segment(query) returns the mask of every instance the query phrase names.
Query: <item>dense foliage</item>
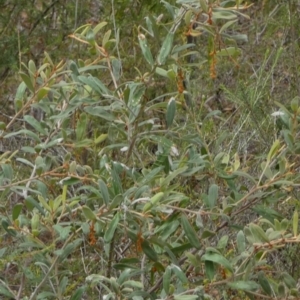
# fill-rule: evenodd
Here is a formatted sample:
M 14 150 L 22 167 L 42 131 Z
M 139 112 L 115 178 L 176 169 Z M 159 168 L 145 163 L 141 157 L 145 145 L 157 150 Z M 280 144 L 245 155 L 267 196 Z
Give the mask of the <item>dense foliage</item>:
M 89 17 L 71 19 L 62 18 L 80 10 L 88 15 L 88 7 L 56 1 L 46 6 L 43 1 L 36 1 L 36 22 L 29 20 L 29 11 L 14 3 L 7 3 L 7 11 L 13 12 L 17 7 L 29 25 L 18 28 L 20 44 L 22 32 L 29 38 L 39 24 L 68 24 L 54 36 L 60 41 L 35 56 L 29 51 L 27 60 L 23 56 L 19 72 L 21 82 L 16 89 L 12 107 L 7 109 L 0 122 L 2 153 L 0 157 L 0 184 L 1 258 L 0 295 L 9 299 L 273 299 L 295 299 L 299 297 L 297 259 L 299 236 L 298 230 L 299 142 L 299 93 L 292 87 L 298 83 L 293 63 L 284 75 L 280 67 L 288 51 L 294 51 L 297 46 L 283 43 L 281 31 L 270 46 L 259 53 L 259 41 L 269 25 L 261 31 L 259 19 L 249 20 L 249 15 L 261 15 L 255 10 L 258 4 L 250 5 L 243 1 L 183 0 L 144 4 L 129 0 L 112 2 L 106 6 L 93 1 L 88 2 L 89 7 L 102 14 L 104 18 Z M 293 23 L 293 1 L 282 6 L 265 1 L 260 11 L 272 21 L 275 14 Z M 20 48 L 15 46 L 16 61 L 3 65 L 3 77 L 9 76 L 7 86 L 15 79 L 13 73 Z M 286 77 L 290 99 L 280 102 L 283 92 L 278 87 Z M 260 29 L 254 32 L 258 47 L 253 50 L 255 63 L 250 48 L 255 45 L 250 25 Z M 270 26 L 270 31 L 265 34 L 266 42 L 271 34 L 274 27 Z M 58 43 L 63 50 L 56 52 Z

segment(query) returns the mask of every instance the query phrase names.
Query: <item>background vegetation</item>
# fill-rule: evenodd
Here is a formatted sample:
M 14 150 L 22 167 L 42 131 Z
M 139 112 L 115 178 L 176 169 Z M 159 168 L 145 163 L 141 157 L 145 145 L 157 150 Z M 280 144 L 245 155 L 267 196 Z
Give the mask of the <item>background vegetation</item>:
M 1 14 L 0 25 L 1 42 L 0 77 L 1 87 L 0 146 L 0 239 L 0 295 L 5 299 L 299 299 L 299 258 L 298 208 L 299 190 L 299 98 L 298 57 L 299 5 L 297 1 L 208 1 L 202 0 L 144 1 L 32 1 L 0 1 Z

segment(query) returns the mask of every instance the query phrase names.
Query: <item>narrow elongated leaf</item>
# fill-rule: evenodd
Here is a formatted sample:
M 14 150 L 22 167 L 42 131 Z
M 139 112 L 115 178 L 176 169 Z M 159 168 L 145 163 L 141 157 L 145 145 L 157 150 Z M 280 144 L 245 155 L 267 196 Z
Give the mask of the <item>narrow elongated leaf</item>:
M 211 208 L 215 207 L 217 201 L 218 195 L 218 186 L 216 184 L 212 184 L 209 189 L 208 198 L 209 207 Z
M 271 296 L 272 294 L 272 290 L 271 286 L 269 282 L 265 276 L 263 271 L 260 271 L 258 274 L 258 279 L 259 283 L 261 286 L 263 290 L 267 295 Z
M 196 295 L 174 295 L 174 300 L 196 300 L 200 298 Z
M 219 34 L 223 34 L 221 33 L 223 32 L 228 28 L 238 21 L 238 19 L 234 19 L 236 20 L 232 20 L 227 22 L 223 25 L 219 31 Z
M 15 220 L 18 218 L 23 207 L 23 204 L 21 203 L 16 204 L 13 208 L 12 213 L 12 219 Z
M 259 289 L 260 286 L 255 282 L 253 281 L 237 281 L 226 284 L 230 287 L 230 288 L 238 290 L 249 291 L 254 291 L 258 289 Z
M 280 146 L 280 141 L 278 140 L 276 140 L 273 144 L 267 156 L 267 161 L 270 162 L 272 158 L 276 155 L 278 150 Z
M 206 13 L 208 12 L 208 8 L 207 1 L 205 0 L 200 0 L 200 5 L 203 11 Z
M 187 166 L 180 168 L 174 171 L 170 174 L 162 181 L 161 186 L 162 189 L 166 188 L 174 178 L 175 178 L 179 175 L 185 172 L 188 168 Z
M 107 22 L 104 21 L 100 23 L 93 28 L 94 34 L 98 33 L 101 29 L 107 25 Z
M 202 256 L 201 260 L 204 261 L 211 261 L 220 265 L 231 272 L 233 272 L 233 269 L 230 263 L 225 257 L 220 254 L 212 252 L 208 252 Z
M 119 223 L 120 219 L 120 214 L 121 213 L 117 212 L 109 224 L 107 231 L 105 232 L 104 239 L 105 242 L 108 243 L 111 241 L 114 235 L 116 229 Z
M 6 287 L 1 284 L 0 287 L 0 295 L 2 295 L 8 297 L 10 299 L 16 299 L 16 295 L 12 294 Z
M 109 134 L 101 134 L 101 135 L 97 137 L 94 141 L 95 146 L 96 145 L 100 143 L 101 143 L 107 139 L 108 135 Z
M 146 60 L 150 65 L 152 67 L 154 66 L 154 62 L 152 54 L 147 42 L 145 35 L 141 34 L 139 34 L 138 37 L 139 42 L 142 52 L 143 55 Z
M 186 235 L 188 239 L 192 246 L 193 246 L 198 249 L 202 248 L 201 247 L 201 243 L 199 242 L 199 238 L 196 232 L 192 226 L 190 224 L 185 214 L 182 214 L 181 219 L 181 224 Z
M 298 227 L 299 221 L 298 212 L 296 208 L 293 215 L 293 233 L 295 238 L 298 234 Z
M 112 93 L 108 90 L 108 89 L 98 78 L 91 76 L 88 77 L 84 76 L 78 76 L 78 79 L 83 83 L 90 86 L 94 91 L 102 95 L 108 95 Z
M 76 130 L 76 140 L 77 142 L 83 140 L 86 136 L 88 121 L 89 121 L 86 113 L 82 113 L 81 112 L 80 117 L 77 123 Z
M 176 108 L 176 101 L 174 97 L 173 97 L 169 100 L 166 113 L 166 119 L 167 127 L 169 128 L 172 124 L 175 116 Z
M 44 198 L 40 195 L 38 195 L 38 199 L 40 203 L 47 211 L 51 212 L 51 208 L 50 207 Z
M 166 37 L 163 43 L 158 56 L 157 60 L 159 65 L 161 65 L 165 63 L 166 59 L 170 53 L 173 45 L 174 34 L 173 32 L 169 32 Z
M 144 206 L 143 211 L 144 213 L 148 211 L 153 207 L 163 198 L 164 194 L 163 192 L 159 192 L 150 199 L 149 202 L 147 202 Z
M 78 240 L 77 238 L 74 242 L 70 243 L 63 249 L 56 250 L 54 253 L 58 256 L 59 256 L 59 262 L 61 262 L 69 255 L 82 243 L 82 239 L 80 237 Z
M 107 186 L 103 180 L 101 178 L 99 181 L 99 186 L 102 197 L 106 206 L 108 206 L 110 201 L 109 193 L 108 190 Z
M 297 283 L 293 277 L 289 274 L 287 272 L 283 272 L 281 275 L 281 277 L 286 285 L 287 285 L 287 287 L 291 289 L 296 287 Z
M 83 207 L 82 205 L 82 209 L 83 213 L 86 218 L 87 219 L 93 221 L 95 221 L 97 217 L 96 216 L 94 213 L 88 206 L 84 205 Z
M 243 231 L 240 230 L 237 235 L 237 244 L 238 252 L 241 253 L 244 251 L 245 251 L 246 244 L 245 243 L 245 236 L 243 232 Z
M 176 276 L 183 284 L 187 284 L 188 282 L 188 280 L 185 274 L 181 269 L 179 266 L 173 264 L 172 266 L 172 270 Z
M 71 300 L 81 300 L 84 293 L 86 289 L 86 286 L 81 286 L 83 287 L 79 287 L 72 295 L 70 299 Z
M 32 116 L 30 115 L 25 115 L 24 118 L 25 121 L 30 125 L 37 131 L 42 134 L 46 135 L 47 133 L 47 131 L 42 127 L 40 122 Z
M 30 91 L 34 92 L 34 84 L 31 80 L 31 79 L 28 75 L 23 72 L 21 72 L 19 73 L 23 81 L 26 85 L 27 87 Z
M 120 194 L 116 196 L 115 197 L 110 204 L 109 209 L 110 211 L 114 209 L 115 207 L 119 206 L 124 199 L 122 195 Z
M 102 107 L 98 106 L 94 107 L 92 106 L 88 106 L 83 109 L 88 113 L 92 115 L 97 116 L 104 119 L 108 121 L 114 121 L 115 119 L 115 117 L 110 113 Z
M 260 242 L 268 243 L 270 242 L 268 237 L 261 227 L 253 223 L 249 225 L 251 231 L 254 237 Z
M 105 47 L 107 43 L 108 42 L 111 35 L 111 32 L 113 31 L 109 30 L 106 32 L 105 33 L 102 40 L 102 46 Z
M 216 269 L 214 263 L 214 262 L 207 260 L 205 262 L 205 273 L 208 279 L 211 281 L 213 280 L 216 273 Z
M 163 275 L 163 288 L 167 296 L 169 293 L 170 284 L 171 276 L 171 268 L 169 265 L 165 270 L 164 274 Z
M 228 47 L 224 49 L 222 49 L 216 53 L 218 57 L 219 56 L 225 57 L 230 56 L 237 56 L 241 54 L 241 50 L 238 48 L 232 47 Z
M 143 240 L 142 245 L 141 243 L 142 249 L 143 251 L 150 260 L 157 262 L 158 260 L 158 256 L 154 249 L 152 248 L 147 240 Z
M 26 129 L 24 129 L 14 132 L 12 132 L 6 135 L 5 134 L 5 138 L 8 138 L 13 136 L 20 135 L 22 134 L 27 135 L 35 140 L 35 141 L 40 142 L 40 139 L 37 134 L 36 134 L 31 131 Z

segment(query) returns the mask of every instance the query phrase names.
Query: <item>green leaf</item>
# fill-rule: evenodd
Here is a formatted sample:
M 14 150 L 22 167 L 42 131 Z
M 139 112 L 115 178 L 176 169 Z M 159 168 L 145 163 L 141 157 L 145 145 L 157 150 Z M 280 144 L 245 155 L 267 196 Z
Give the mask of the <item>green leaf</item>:
M 50 207 L 47 203 L 45 199 L 40 195 L 38 195 L 38 199 L 42 206 L 49 212 L 51 212 L 51 208 Z
M 76 130 L 76 141 L 80 141 L 82 140 L 86 137 L 87 129 L 88 122 L 89 120 L 86 113 L 85 114 L 84 112 L 80 114 L 80 117 L 77 123 Z
M 28 68 L 30 72 L 31 78 L 32 76 L 33 80 L 36 75 L 36 71 L 37 71 L 35 63 L 33 60 L 29 60 L 28 64 Z
M 95 221 L 97 218 L 93 211 L 87 206 L 85 205 L 81 207 L 83 208 L 82 209 L 83 213 L 87 220 Z
M 196 295 L 174 295 L 174 300 L 196 300 L 200 298 Z
M 220 254 L 209 251 L 210 252 L 208 252 L 202 256 L 201 260 L 204 261 L 211 261 L 220 265 L 224 267 L 225 269 L 231 271 L 229 272 L 233 272 L 233 269 L 229 261 L 224 257 Z
M 74 292 L 70 298 L 70 300 L 81 300 L 84 293 L 86 289 L 86 286 L 82 286 L 80 287 Z
M 77 239 L 73 242 L 68 244 L 64 249 L 60 249 L 53 252 L 57 255 L 58 257 L 59 255 L 59 262 L 65 261 L 63 260 L 69 255 L 82 243 L 82 239 L 80 238 L 78 239 Z
M 144 213 L 150 210 L 163 198 L 164 194 L 163 192 L 160 192 L 155 195 L 144 205 L 143 209 L 143 213 Z
M 222 236 L 217 245 L 217 248 L 221 250 L 225 249 L 228 243 L 229 238 L 228 235 L 223 235 L 225 236 Z
M 158 56 L 157 60 L 159 65 L 161 65 L 165 63 L 166 59 L 170 53 L 173 45 L 174 34 L 173 32 L 169 32 L 166 37 L 163 43 Z
M 245 236 L 242 230 L 240 230 L 237 235 L 237 244 L 238 252 L 241 253 L 244 251 L 245 251 L 246 247 Z
M 293 233 L 295 238 L 298 234 L 298 227 L 299 221 L 298 212 L 296 208 L 293 215 Z
M 24 129 L 14 132 L 12 132 L 6 135 L 5 134 L 5 138 L 8 138 L 13 136 L 20 135 L 22 134 L 27 135 L 32 138 L 36 141 L 39 142 L 41 141 L 37 134 L 36 134 L 31 131 L 26 129 Z
M 66 289 L 66 287 L 68 283 L 68 278 L 67 276 L 63 276 L 59 283 L 59 288 L 62 294 L 63 293 L 64 293 Z
M 156 262 L 158 261 L 158 257 L 157 254 L 153 248 L 152 248 L 147 240 L 143 240 L 142 244 L 141 244 L 143 252 L 144 252 L 149 259 Z
M 17 158 L 16 161 L 20 162 L 31 167 L 32 168 L 34 168 L 34 165 L 29 161 L 25 159 L 21 158 Z
M 113 210 L 113 209 L 121 204 L 124 199 L 122 195 L 120 194 L 118 195 L 116 195 L 114 199 L 112 201 L 109 207 L 109 211 Z
M 185 254 L 191 265 L 195 266 L 193 267 L 199 266 L 200 263 L 197 257 L 193 254 L 189 252 L 185 252 L 187 253 Z
M 116 229 L 119 223 L 120 219 L 120 214 L 118 211 L 110 222 L 108 228 L 105 233 L 104 236 L 104 240 L 107 244 L 108 243 L 112 240 Z
M 185 172 L 188 168 L 187 166 L 184 167 L 180 168 L 170 173 L 161 183 L 161 189 L 163 189 L 167 188 L 167 187 L 174 178 L 179 177 L 177 176 Z
M 212 184 L 209 189 L 208 197 L 209 207 L 211 208 L 215 207 L 218 197 L 218 186 L 216 184 Z
M 111 93 L 108 89 L 98 78 L 91 76 L 88 77 L 84 76 L 78 76 L 78 79 L 83 83 L 90 86 L 93 90 L 101 95 L 110 95 Z
M 188 282 L 188 280 L 185 274 L 181 269 L 179 266 L 173 264 L 172 267 L 172 269 L 176 276 L 176 278 L 178 278 L 183 284 L 187 284 Z
M 208 13 L 208 8 L 207 1 L 205 0 L 200 0 L 200 5 L 202 10 L 206 13 Z
M 227 283 L 228 286 L 233 289 L 247 291 L 254 291 L 258 289 L 259 289 L 260 286 L 255 282 L 253 281 L 237 281 L 233 282 Z
M 101 135 L 97 137 L 94 141 L 95 146 L 96 145 L 100 143 L 101 143 L 107 139 L 108 135 L 109 134 L 101 134 Z
M 165 270 L 164 274 L 163 275 L 163 288 L 167 296 L 168 295 L 169 295 L 170 282 L 171 276 L 171 268 L 169 265 Z
M 258 279 L 259 283 L 261 286 L 263 290 L 267 295 L 271 296 L 272 294 L 272 290 L 271 286 L 269 282 L 265 276 L 264 272 L 262 271 L 261 270 L 258 274 Z
M 142 52 L 143 55 L 146 60 L 150 65 L 152 67 L 154 66 L 154 62 L 152 54 L 147 42 L 145 35 L 141 34 L 139 34 L 138 37 L 139 42 Z
M 285 285 L 282 283 L 281 282 L 278 286 L 278 294 L 281 298 L 282 296 L 282 300 L 286 295 L 285 288 Z
M 110 201 L 110 198 L 107 186 L 105 182 L 104 182 L 101 178 L 98 182 L 101 194 L 103 199 L 106 206 L 108 206 Z
M 74 61 L 70 61 L 69 69 L 70 69 L 75 76 L 78 76 L 80 74 L 78 70 L 78 68 L 75 62 Z
M 297 95 L 296 97 L 292 99 L 291 104 L 291 110 L 295 113 L 297 112 L 299 105 L 299 99 L 300 99 Z
M 167 127 L 169 128 L 172 124 L 175 116 L 176 108 L 176 101 L 174 97 L 173 97 L 169 100 L 166 113 L 166 119 Z
M 241 54 L 241 50 L 238 48 L 232 47 L 228 47 L 224 49 L 220 49 L 222 50 L 216 52 L 217 56 L 223 57 L 232 56 L 237 56 Z
M 214 263 L 214 262 L 207 260 L 205 262 L 205 273 L 208 279 L 211 281 L 213 280 L 216 273 L 216 269 Z
M 291 289 L 296 287 L 297 283 L 293 277 L 289 274 L 287 272 L 283 272 L 282 274 L 281 272 L 281 277 L 288 288 Z
M 83 109 L 88 113 L 88 114 L 96 116 L 104 119 L 108 121 L 114 121 L 115 119 L 115 118 L 112 114 L 102 107 L 98 106 L 94 107 L 92 106 L 88 106 Z
M 11 165 L 9 164 L 3 164 L 1 165 L 0 165 L 2 170 L 2 174 L 0 175 L 6 179 L 12 180 L 13 178 L 13 169 Z
M 50 90 L 49 88 L 44 87 L 40 89 L 39 89 L 37 93 L 37 96 L 38 102 L 44 98 L 45 98 L 46 94 L 47 96 Z
M 271 242 L 270 241 L 268 237 L 261 227 L 256 224 L 251 223 L 249 226 L 250 229 L 253 235 L 259 242 L 267 243 Z
M 27 208 L 27 209 L 32 210 L 33 210 L 33 208 L 39 209 L 37 210 L 42 214 L 44 214 L 45 213 L 43 209 L 35 199 L 31 196 L 30 196 L 25 199 L 25 204 Z
M 155 70 L 156 74 L 157 74 L 164 77 L 168 78 L 168 71 L 165 70 L 161 68 L 157 67 L 156 68 Z
M 127 280 L 129 281 L 125 281 L 122 285 L 123 286 L 121 287 L 126 286 L 139 289 L 143 289 L 143 284 L 141 282 L 132 280 Z
M 199 238 L 196 232 L 192 226 L 190 224 L 185 214 L 182 214 L 181 219 L 181 224 L 184 231 L 188 239 L 192 246 L 198 249 L 202 248 L 201 247 L 201 244 L 199 240 Z
M 105 33 L 102 40 L 102 46 L 105 47 L 107 43 L 108 42 L 111 35 L 111 31 L 112 32 L 110 29 L 106 32 Z
M 234 19 L 236 20 L 232 20 L 227 22 L 223 25 L 219 31 L 220 36 L 222 33 L 223 32 L 228 28 L 238 21 L 238 19 Z
M 276 155 L 278 150 L 279 150 L 280 145 L 280 141 L 278 140 L 276 140 L 273 144 L 267 156 L 267 161 L 270 162 L 275 155 Z
M 104 21 L 98 24 L 93 28 L 94 34 L 97 34 L 101 29 L 107 25 L 107 22 Z
M 32 116 L 30 115 L 25 115 L 24 118 L 25 121 L 30 125 L 38 132 L 42 134 L 47 135 L 47 131 L 42 127 L 40 122 Z
M 214 231 L 212 231 L 205 229 L 201 235 L 201 239 L 205 239 L 209 237 L 215 236 L 216 234 L 216 232 Z
M 28 89 L 32 92 L 34 92 L 34 82 L 32 82 L 30 77 L 26 74 L 23 72 L 21 72 L 19 73 L 23 81 L 26 85 Z
M 95 35 L 94 31 L 90 28 L 89 28 L 86 33 L 86 39 L 90 44 L 91 45 L 93 46 L 95 43 Z
M 18 234 L 17 233 L 15 230 L 9 228 L 10 226 L 10 224 L 6 221 L 8 220 L 3 219 L 5 220 L 2 220 L 1 224 L 3 229 L 10 235 L 14 237 Z
M 8 299 L 16 299 L 16 295 L 12 294 L 6 287 L 2 285 L 2 282 L 0 285 L 0 295 L 4 295 L 5 296 L 10 298 Z

